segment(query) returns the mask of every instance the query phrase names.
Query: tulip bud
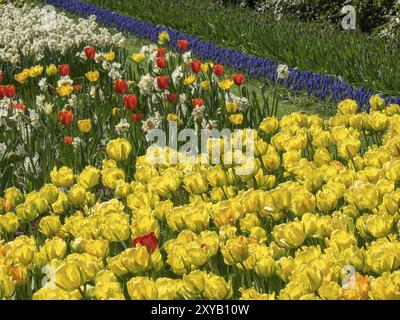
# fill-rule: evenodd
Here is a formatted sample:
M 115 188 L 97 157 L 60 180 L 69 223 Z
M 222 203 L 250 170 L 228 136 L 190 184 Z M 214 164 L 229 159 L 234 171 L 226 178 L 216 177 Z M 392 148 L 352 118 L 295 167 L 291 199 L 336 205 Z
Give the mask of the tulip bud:
M 188 274 L 184 274 L 182 280 L 182 285 L 180 289 L 180 295 L 181 295 L 186 299 L 201 299 L 203 296 L 205 288 L 205 280 L 206 274 L 204 271 L 196 270 Z
M 57 286 L 65 290 L 70 291 L 80 288 L 85 282 L 82 270 L 81 269 L 77 262 L 70 261 L 66 262 L 57 269 L 55 273 L 55 282 Z
M 68 194 L 68 197 L 73 206 L 78 207 L 84 204 L 86 192 L 84 187 L 77 184 L 72 187 L 71 188 Z
M 265 118 L 261 123 L 259 127 L 264 133 L 271 135 L 275 133 L 278 129 L 279 127 L 279 123 L 277 118 L 275 117 L 267 117 L 269 118 Z
M 50 64 L 50 65 L 46 67 L 46 73 L 48 76 L 52 76 L 57 74 L 58 72 L 57 66 L 53 64 Z
M 231 298 L 233 293 L 231 281 L 227 282 L 226 281 L 222 276 L 217 276 L 212 274 L 205 276 L 205 290 L 204 290 L 206 298 L 212 300 L 222 300 Z
M 109 141 L 106 147 L 106 151 L 108 156 L 112 159 L 116 161 L 123 161 L 127 160 L 132 149 L 132 147 L 129 141 L 125 139 L 121 138 L 120 138 Z
M 338 108 L 339 112 L 343 115 L 352 115 L 357 113 L 358 107 L 357 102 L 354 100 L 349 99 L 345 99 L 338 104 Z
M 42 217 L 39 223 L 39 231 L 47 237 L 49 238 L 55 235 L 60 231 L 61 227 L 61 223 L 59 217 L 60 216 L 50 216 Z
M 50 174 L 50 177 L 53 184 L 58 187 L 68 187 L 72 185 L 74 180 L 74 175 L 72 169 L 64 166 L 58 170 L 57 167 L 54 167 Z
M 157 299 L 158 296 L 157 289 L 153 280 L 152 280 L 147 277 L 133 277 L 126 284 L 128 292 L 129 295 L 132 300 L 153 300 Z
M 93 256 L 103 259 L 108 255 L 109 249 L 109 244 L 107 240 L 101 239 L 91 240 L 93 239 L 84 239 L 80 242 L 80 246 L 82 251 L 90 254 Z
M 80 174 L 77 179 L 77 183 L 87 189 L 88 189 L 92 188 L 98 184 L 100 176 L 99 170 L 94 167 L 90 166 L 86 166 L 82 172 Z
M 58 237 L 54 237 L 52 240 L 47 239 L 44 245 L 40 248 L 40 252 L 44 253 L 45 256 L 48 262 L 49 262 L 55 259 L 58 260 L 62 260 L 65 256 L 67 248 L 67 246 L 66 242 L 62 239 Z
M 84 120 L 80 120 L 78 121 L 78 125 L 79 131 L 83 133 L 87 133 L 91 131 L 92 127 L 92 124 L 90 119 L 86 119 Z
M 22 204 L 18 205 L 15 210 L 18 217 L 20 219 L 24 221 L 29 222 L 35 220 L 39 213 L 33 201 L 27 201 Z
M 9 234 L 13 233 L 18 230 L 19 226 L 19 222 L 18 217 L 13 213 L 9 212 L 3 215 L 0 215 L 0 230 L 5 233 Z
M 221 252 L 224 258 L 225 264 L 230 265 L 235 265 L 235 264 L 243 261 L 247 258 L 249 254 L 248 249 L 248 239 L 242 236 L 234 238 L 228 239 L 226 243 L 221 245 Z

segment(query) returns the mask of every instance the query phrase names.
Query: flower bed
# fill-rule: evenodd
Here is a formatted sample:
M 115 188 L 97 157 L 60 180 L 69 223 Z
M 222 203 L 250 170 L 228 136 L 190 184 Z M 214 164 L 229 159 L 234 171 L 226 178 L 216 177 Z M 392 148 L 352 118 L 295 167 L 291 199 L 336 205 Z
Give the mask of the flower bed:
M 82 44 L 67 54 L 45 52 L 41 62 L 22 68 L 3 61 L 7 71 L 0 73 L 0 101 L 1 113 L 0 156 L 2 175 L 0 205 L 0 299 L 349 299 L 400 299 L 400 244 L 398 238 L 400 165 L 399 104 L 388 104 L 377 94 L 369 99 L 370 113 L 358 113 L 357 101 L 349 99 L 339 102 L 337 115 L 327 119 L 298 112 L 277 119 L 278 96 L 262 101 L 249 94 L 244 73 L 230 74 L 222 64 L 198 60 L 189 50 L 192 40 L 185 38 L 172 39 L 168 32 L 160 32 L 157 37 L 158 45 L 143 46 L 140 51 L 128 54 L 124 48 Z M 292 71 L 280 64 L 275 71 L 275 78 L 286 80 Z M 168 51 L 167 43 L 176 45 L 178 52 Z M 168 141 L 152 143 L 155 135 Z M 221 133 L 225 135 L 208 136 L 213 132 Z

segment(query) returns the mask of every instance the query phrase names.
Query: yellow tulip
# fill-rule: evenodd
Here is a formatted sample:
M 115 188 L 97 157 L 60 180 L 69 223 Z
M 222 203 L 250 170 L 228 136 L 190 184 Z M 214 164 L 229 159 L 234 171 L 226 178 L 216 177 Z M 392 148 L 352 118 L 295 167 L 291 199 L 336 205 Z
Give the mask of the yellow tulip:
M 92 127 L 92 123 L 90 119 L 83 119 L 85 120 L 80 120 L 77 122 L 78 126 L 80 132 L 85 133 L 87 133 L 91 131 Z
M 109 62 L 114 60 L 115 58 L 115 52 L 111 51 L 112 52 L 109 52 L 105 54 L 104 55 L 105 60 Z
M 108 142 L 106 149 L 107 155 L 112 159 L 116 161 L 124 161 L 128 159 L 130 152 L 131 154 L 132 147 L 129 141 L 125 139 L 121 138 L 117 138 Z
M 64 84 L 66 85 L 62 85 L 57 88 L 57 93 L 60 95 L 58 96 L 64 97 L 70 95 L 73 91 L 73 86 L 69 84 Z
M 58 187 L 68 187 L 72 185 L 74 181 L 74 175 L 72 169 L 69 168 L 65 166 L 63 166 L 58 171 L 57 167 L 54 167 L 50 174 L 50 177 L 53 184 Z
M 170 41 L 170 37 L 168 33 L 169 32 L 163 31 L 159 33 L 158 38 L 158 43 L 161 45 L 163 45 L 169 42 Z
M 79 288 L 85 283 L 85 279 L 82 271 L 80 267 L 77 262 L 69 261 L 71 262 L 66 262 L 57 269 L 55 273 L 55 282 L 57 286 L 64 290 L 68 291 L 72 291 Z
M 131 57 L 131 58 L 134 62 L 139 63 L 143 62 L 145 60 L 145 56 L 143 54 L 139 53 L 134 53 Z
M 230 89 L 234 83 L 233 81 L 229 79 L 225 79 L 225 80 L 218 82 L 218 85 L 220 89 L 225 91 Z
M 237 113 L 239 114 L 233 114 L 228 117 L 229 121 L 233 124 L 236 125 L 240 125 L 243 121 L 243 119 L 244 117 L 242 113 Z
M 48 76 L 52 76 L 58 74 L 58 69 L 56 65 L 52 64 L 50 64 L 50 65 L 46 67 L 46 73 Z
M 100 74 L 98 70 L 94 70 L 96 71 L 90 71 L 85 74 L 86 79 L 90 81 L 91 82 L 95 82 L 99 80 Z

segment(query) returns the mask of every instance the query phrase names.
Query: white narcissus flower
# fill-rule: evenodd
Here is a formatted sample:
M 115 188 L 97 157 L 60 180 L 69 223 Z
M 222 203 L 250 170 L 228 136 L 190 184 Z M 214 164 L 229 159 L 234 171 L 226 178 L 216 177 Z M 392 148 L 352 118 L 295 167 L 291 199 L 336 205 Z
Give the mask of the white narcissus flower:
M 184 75 L 182 66 L 177 67 L 172 73 L 171 76 L 172 79 L 174 84 L 176 84 L 179 80 L 183 78 Z
M 48 87 L 46 78 L 43 78 L 39 80 L 38 85 L 40 90 L 44 92 L 47 91 Z
M 40 115 L 34 110 L 32 108 L 29 112 L 29 116 L 31 123 L 31 124 L 35 129 L 39 127 L 41 123 L 40 119 Z
M 196 120 L 202 119 L 204 117 L 204 113 L 205 107 L 204 105 L 202 106 L 197 106 L 193 109 L 192 114 L 192 115 L 195 119 Z
M 190 64 L 191 60 L 192 61 L 191 57 L 191 53 L 192 52 L 189 51 L 185 52 L 183 55 L 182 53 L 182 57 L 183 61 L 187 64 Z
M 150 92 L 153 85 L 154 80 L 150 75 L 148 72 L 146 75 L 142 75 L 138 85 L 140 89 L 140 93 L 145 94 L 151 93 Z
M 115 130 L 118 135 L 122 135 L 123 133 L 127 132 L 130 127 L 130 125 L 126 119 L 121 119 L 119 123 L 115 126 Z
M 69 50 L 77 46 L 84 44 L 99 47 L 113 45 L 120 47 L 124 46 L 125 39 L 122 33 L 112 34 L 108 29 L 99 27 L 95 20 L 94 16 L 84 19 L 73 19 L 69 17 L 64 13 L 56 10 L 52 6 L 39 7 L 35 7 L 28 5 L 17 7 L 12 4 L 3 4 L 0 8 L 1 31 L 0 36 L 0 60 L 8 62 L 14 65 L 19 63 L 23 56 L 32 57 L 39 61 L 44 57 L 44 53 L 47 49 L 53 52 L 64 54 Z M 17 25 L 14 21 L 18 21 Z
M 59 78 L 61 79 L 57 81 L 57 87 L 61 87 L 63 85 L 68 84 L 73 85 L 73 80 L 68 76 L 63 76 Z
M 142 130 L 145 132 L 147 132 L 153 129 L 158 128 L 161 126 L 162 122 L 162 117 L 160 113 L 158 112 L 156 112 L 154 116 L 151 116 L 146 119 L 147 120 L 142 121 Z
M 42 108 L 43 112 L 47 115 L 50 115 L 51 114 L 53 109 L 53 105 L 50 103 L 45 103 Z
M 150 45 L 146 45 L 141 47 L 140 52 L 142 54 L 147 57 L 148 57 L 152 54 L 155 54 L 155 52 L 157 48 L 157 46 L 152 44 Z
M 72 145 L 75 151 L 76 150 L 80 147 L 82 141 L 80 137 L 74 137 L 73 140 Z
M 36 98 L 36 105 L 40 108 L 42 108 L 44 104 L 45 100 L 45 96 L 43 95 L 37 95 Z
M 249 102 L 247 98 L 245 97 L 239 97 L 231 93 L 226 93 L 225 98 L 226 101 L 232 101 L 237 103 L 238 109 L 241 112 L 245 111 L 249 105 Z
M 278 79 L 287 79 L 289 76 L 289 67 L 287 65 L 283 64 L 279 64 L 277 68 L 277 75 Z

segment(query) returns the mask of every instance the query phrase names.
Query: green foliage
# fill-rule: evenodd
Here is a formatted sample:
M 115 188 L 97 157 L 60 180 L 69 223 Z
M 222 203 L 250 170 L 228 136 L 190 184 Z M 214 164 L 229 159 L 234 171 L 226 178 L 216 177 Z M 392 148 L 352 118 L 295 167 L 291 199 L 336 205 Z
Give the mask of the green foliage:
M 256 6 L 257 8 L 263 10 L 273 10 L 285 15 L 292 15 L 303 20 L 312 21 L 323 21 L 331 23 L 340 27 L 341 15 L 341 8 L 346 5 L 352 5 L 356 8 L 358 24 L 359 29 L 364 32 L 370 32 L 376 28 L 387 23 L 387 16 L 391 13 L 397 2 L 396 0 L 284 0 L 258 0 Z M 250 1 L 247 5 L 251 6 Z

